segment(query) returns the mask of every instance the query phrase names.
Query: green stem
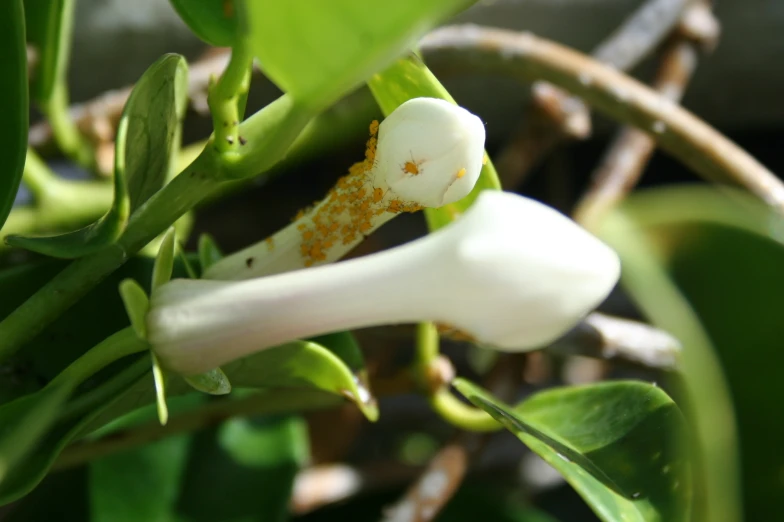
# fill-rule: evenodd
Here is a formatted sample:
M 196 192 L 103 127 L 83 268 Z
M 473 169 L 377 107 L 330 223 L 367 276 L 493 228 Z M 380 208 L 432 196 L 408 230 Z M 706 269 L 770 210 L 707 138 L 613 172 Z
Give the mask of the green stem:
M 64 81 L 56 81 L 50 98 L 43 105 L 42 110 L 45 114 L 50 124 L 54 138 L 64 154 L 85 168 L 92 169 L 95 163 L 94 151 L 91 146 L 82 135 L 70 116 L 68 94 Z
M 241 145 L 239 138 L 239 124 L 241 117 L 239 105 L 241 100 L 249 87 L 252 59 L 246 45 L 240 43 L 232 49 L 230 60 L 219 81 L 210 88 L 208 95 L 208 103 L 212 117 L 214 130 L 214 145 L 221 154 L 237 153 Z
M 416 359 L 415 363 L 418 371 L 423 377 L 425 375 L 428 367 L 439 355 L 439 335 L 434 324 L 430 322 L 426 322 L 417 324 L 416 347 Z
M 498 431 L 503 427 L 495 419 L 483 410 L 478 409 L 462 402 L 458 399 L 446 388 L 442 388 L 428 398 L 432 408 L 443 420 L 456 427 L 467 431 L 478 432 L 493 432 Z
M 227 179 L 241 179 L 266 170 L 279 161 L 310 119 L 311 113 L 300 108 L 285 95 L 244 121 L 240 128 L 247 137 L 248 146 L 230 163 L 224 155 L 219 157 L 214 147 L 206 147 L 200 156 L 179 175 L 151 198 L 133 214 L 123 235 L 117 243 L 91 255 L 75 260 L 0 323 L 0 362 L 12 355 L 129 258 L 175 222 L 178 218 L 219 187 Z
M 149 349 L 149 345 L 137 336 L 133 328 L 128 327 L 110 336 L 81 356 L 53 379 L 52 383 L 59 382 L 69 382 L 77 384 L 84 382 L 86 379 L 116 360 L 131 354 L 141 352 Z
M 37 200 L 41 199 L 51 185 L 56 179 L 54 174 L 45 163 L 31 148 L 27 149 L 23 175 L 23 182 L 33 194 Z

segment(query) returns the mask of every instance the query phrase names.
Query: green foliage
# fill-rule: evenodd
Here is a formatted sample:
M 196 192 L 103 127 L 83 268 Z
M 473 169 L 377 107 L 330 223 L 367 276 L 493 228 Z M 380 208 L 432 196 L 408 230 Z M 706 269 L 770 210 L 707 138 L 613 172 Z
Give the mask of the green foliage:
M 681 445 L 685 434 L 685 424 L 678 408 L 661 389 L 644 383 L 620 381 L 577 387 L 553 389 L 538 393 L 514 408 L 505 405 L 471 383 L 458 379 L 454 384 L 472 403 L 486 411 L 523 441 L 527 446 L 560 472 L 585 500 L 602 520 L 609 522 L 625 520 L 642 522 L 691 520 L 690 507 L 691 492 L 688 464 Z
M 238 34 L 238 17 L 234 7 L 235 0 L 169 0 L 182 19 L 197 36 L 211 45 L 219 47 L 232 47 L 236 42 Z
M 354 88 L 408 49 L 426 30 L 474 2 L 467 0 L 435 0 L 427 2 L 416 0 L 400 0 L 395 2 L 373 3 L 350 0 L 333 0 L 326 3 L 319 0 L 259 1 L 246 0 L 244 7 L 248 27 L 247 38 L 250 49 L 258 57 L 265 72 L 278 86 L 296 100 L 316 110 L 323 109 Z
M 96 460 L 89 467 L 89 494 L 91 522 L 119 522 L 164 521 L 174 520 L 172 514 L 177 499 L 187 460 L 190 443 L 190 437 L 186 435 L 168 437 L 160 441 Z
M 27 143 L 28 117 L 27 62 L 24 17 L 22 0 L 7 0 L 0 5 L 0 78 L 4 78 L 0 85 L 0 111 L 3 115 L 3 124 L 0 128 L 0 141 L 3 145 L 3 153 L 0 157 L 0 227 L 1 230 L 11 210 L 23 173 Z
M 137 209 L 162 187 L 171 174 L 180 145 L 180 127 L 186 109 L 188 86 L 188 72 L 186 60 L 180 55 L 166 54 L 149 67 L 136 84 L 125 106 L 118 129 L 116 157 L 118 165 L 122 164 L 127 176 L 132 211 Z
M 397 60 L 386 69 L 374 75 L 368 80 L 368 84 L 375 98 L 385 115 L 388 115 L 404 102 L 415 97 L 429 97 L 443 99 L 454 103 L 456 102 L 416 54 L 411 54 Z M 501 190 L 501 184 L 492 162 L 488 159 L 475 186 L 469 195 L 456 202 L 437 208 L 428 208 L 424 209 L 429 229 L 432 231 L 447 225 L 468 208 L 475 200 L 481 190 Z
M 737 191 L 720 191 L 708 186 L 681 186 L 648 190 L 630 198 L 622 208 L 649 238 L 661 247 L 661 255 L 670 274 L 699 317 L 720 360 L 722 371 L 730 388 L 737 421 L 745 520 L 767 519 L 777 509 L 781 491 L 779 479 L 784 461 L 777 450 L 784 442 L 784 424 L 769 413 L 779 409 L 781 393 L 779 370 L 784 363 L 781 341 L 784 331 L 780 316 L 780 303 L 784 290 L 784 279 L 780 270 L 784 257 L 780 233 L 781 219 L 759 201 Z M 712 402 L 718 394 L 714 388 L 704 391 Z M 694 404 L 695 414 L 700 414 L 701 404 Z

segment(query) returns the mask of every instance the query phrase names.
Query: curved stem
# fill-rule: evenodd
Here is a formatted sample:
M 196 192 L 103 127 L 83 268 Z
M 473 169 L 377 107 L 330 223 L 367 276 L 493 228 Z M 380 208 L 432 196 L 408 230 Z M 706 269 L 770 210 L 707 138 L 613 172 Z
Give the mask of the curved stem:
M 421 51 L 433 69 L 443 71 L 456 65 L 462 69 L 467 62 L 476 68 L 520 76 L 528 80 L 545 80 L 577 95 L 600 111 L 619 121 L 636 126 L 654 137 L 661 147 L 706 178 L 738 183 L 748 189 L 780 212 L 784 212 L 784 183 L 740 147 L 690 112 L 628 76 L 576 51 L 530 34 L 470 25 L 441 28 L 429 34 L 421 43 Z
M 492 432 L 501 430 L 502 426 L 491 416 L 483 410 L 474 407 L 464 403 L 458 399 L 446 388 L 442 388 L 428 398 L 432 408 L 443 420 L 456 427 L 467 431 L 478 432 Z
M 111 363 L 123 357 L 149 349 L 147 342 L 139 338 L 130 326 L 110 336 L 80 357 L 54 378 L 52 382 L 69 381 L 80 383 Z
M 252 56 L 248 51 L 247 46 L 241 43 L 232 49 L 231 58 L 224 72 L 216 84 L 210 87 L 208 97 L 208 103 L 212 117 L 214 130 L 214 145 L 221 154 L 236 152 L 242 144 L 239 136 L 240 108 L 240 101 L 248 89 L 250 80 L 252 60 Z
M 49 122 L 54 137 L 59 147 L 66 155 L 85 168 L 91 169 L 95 162 L 94 150 L 81 134 L 70 115 L 67 89 L 64 82 L 60 81 L 55 84 L 51 97 L 42 108 Z
M 38 202 L 50 188 L 56 177 L 46 164 L 32 149 L 28 148 L 26 155 L 23 177 L 23 182 L 32 193 Z

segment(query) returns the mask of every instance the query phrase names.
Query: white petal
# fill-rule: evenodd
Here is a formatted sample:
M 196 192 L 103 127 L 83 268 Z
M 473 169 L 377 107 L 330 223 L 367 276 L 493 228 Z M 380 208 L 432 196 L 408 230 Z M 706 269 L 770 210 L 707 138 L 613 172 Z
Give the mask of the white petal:
M 475 336 L 479 341 L 506 350 L 528 350 L 541 347 L 565 333 L 604 299 L 617 281 L 620 269 L 618 257 L 610 248 L 555 210 L 529 199 L 509 193 L 485 191 L 459 221 L 437 232 L 398 248 L 346 262 L 241 282 L 178 280 L 161 287 L 153 294 L 147 328 L 149 339 L 162 361 L 174 370 L 185 374 L 198 373 L 267 347 L 293 339 L 368 326 L 430 320 L 450 324 Z

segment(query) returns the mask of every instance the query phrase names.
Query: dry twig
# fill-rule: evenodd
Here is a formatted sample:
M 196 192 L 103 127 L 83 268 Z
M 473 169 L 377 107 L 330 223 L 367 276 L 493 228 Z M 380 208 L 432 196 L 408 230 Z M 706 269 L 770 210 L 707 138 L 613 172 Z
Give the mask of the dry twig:
M 662 148 L 708 179 L 737 183 L 747 188 L 779 212 L 784 213 L 784 185 L 775 175 L 733 142 L 691 113 L 637 81 L 576 51 L 529 34 L 470 25 L 444 27 L 431 33 L 422 41 L 422 47 L 434 69 L 459 66 L 468 63 L 474 68 L 515 75 L 530 80 L 543 79 L 574 93 L 602 112 L 619 121 L 636 126 L 653 136 Z
M 530 110 L 524 119 L 521 128 L 499 154 L 495 164 L 506 185 L 517 186 L 531 170 L 545 155 L 564 142 L 588 138 L 591 131 L 590 112 L 581 100 L 545 82 L 538 81 L 532 85 L 532 100 Z M 594 50 L 593 56 L 596 60 L 622 71 L 631 70 L 659 45 L 676 24 L 689 0 L 648 0 L 625 20 L 623 24 Z

